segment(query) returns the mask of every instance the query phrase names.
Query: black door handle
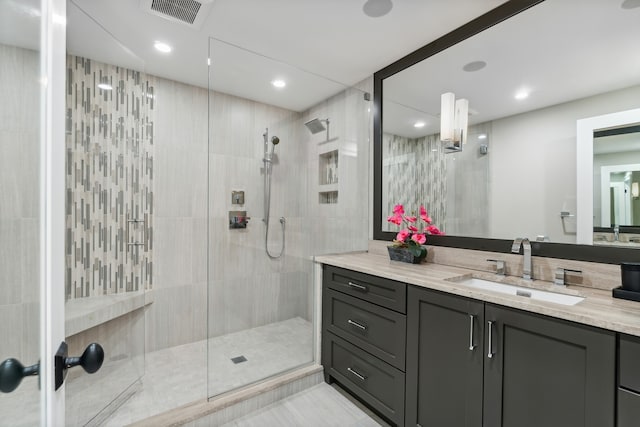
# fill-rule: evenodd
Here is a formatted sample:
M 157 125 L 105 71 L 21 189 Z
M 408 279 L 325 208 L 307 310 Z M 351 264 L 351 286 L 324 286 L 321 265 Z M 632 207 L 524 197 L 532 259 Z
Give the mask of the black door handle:
M 25 367 L 15 358 L 8 358 L 0 364 L 0 391 L 4 393 L 9 393 L 15 390 L 19 385 L 24 377 L 38 375 L 40 364 L 39 362 L 33 365 Z
M 68 347 L 66 342 L 62 342 L 55 356 L 55 389 L 58 390 L 63 383 L 68 369 L 77 366 L 81 366 L 87 373 L 92 374 L 98 371 L 102 366 L 104 359 L 104 350 L 99 344 L 95 343 L 89 344 L 80 357 L 68 357 Z M 16 358 L 8 358 L 0 364 L 0 391 L 4 393 L 9 393 L 15 390 L 19 385 L 24 377 L 39 375 L 40 363 L 25 367 Z
M 104 349 L 97 343 L 92 343 L 88 345 L 80 357 L 68 357 L 68 345 L 63 341 L 60 346 L 55 357 L 55 389 L 58 390 L 63 383 L 67 373 L 67 369 L 77 366 L 81 366 L 87 373 L 92 374 L 98 371 L 102 366 L 104 359 Z

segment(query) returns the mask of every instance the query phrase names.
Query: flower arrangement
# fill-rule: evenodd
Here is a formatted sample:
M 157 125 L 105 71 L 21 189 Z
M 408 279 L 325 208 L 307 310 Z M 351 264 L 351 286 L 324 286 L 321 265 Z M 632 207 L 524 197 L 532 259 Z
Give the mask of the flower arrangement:
M 418 217 L 415 216 L 405 215 L 404 205 L 398 204 L 393 208 L 393 214 L 387 218 L 388 222 L 401 226 L 405 225 L 397 234 L 392 246 L 398 248 L 407 248 L 416 258 L 425 258 L 428 249 L 424 245 L 427 235 L 440 235 L 445 234 L 440 231 L 438 227 L 432 224 L 432 220 L 422 204 L 419 209 L 419 218 L 426 224 L 421 231 L 418 227 Z

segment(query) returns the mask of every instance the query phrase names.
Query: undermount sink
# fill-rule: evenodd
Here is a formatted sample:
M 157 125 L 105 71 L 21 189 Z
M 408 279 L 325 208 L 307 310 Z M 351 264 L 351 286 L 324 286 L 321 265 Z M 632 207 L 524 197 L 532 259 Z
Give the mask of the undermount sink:
M 475 288 L 480 289 L 498 292 L 506 294 L 520 296 L 542 301 L 550 302 L 563 305 L 572 306 L 584 300 L 583 297 L 564 294 L 546 291 L 524 287 L 507 284 L 472 277 L 459 280 L 452 280 L 457 283 Z

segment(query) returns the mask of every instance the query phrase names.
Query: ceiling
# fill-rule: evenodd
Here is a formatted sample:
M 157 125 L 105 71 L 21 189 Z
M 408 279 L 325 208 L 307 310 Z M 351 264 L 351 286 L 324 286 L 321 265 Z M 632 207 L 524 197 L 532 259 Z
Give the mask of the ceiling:
M 191 26 L 166 19 L 149 12 L 148 7 L 149 0 L 71 0 L 67 7 L 67 41 L 69 53 L 118 65 L 134 67 L 158 76 L 202 87 L 208 87 L 207 57 L 212 57 L 212 85 L 214 89 L 297 111 L 302 111 L 344 88 L 356 84 L 390 63 L 504 2 L 504 0 L 396 0 L 390 13 L 376 19 L 363 14 L 364 0 L 202 0 L 204 12 L 199 26 Z M 7 22 L 26 19 L 23 6 L 30 2 L 37 5 L 38 0 L 0 0 Z M 13 32 L 0 29 L 0 41 L 21 46 L 30 45 L 20 38 L 16 25 Z M 171 54 L 162 54 L 153 48 L 154 41 L 164 41 L 173 47 Z M 270 83 L 276 77 L 285 78 L 288 84 L 285 89 L 275 90 Z M 209 38 L 214 38 L 209 54 Z
M 548 0 L 393 76 L 384 80 L 384 131 L 403 136 L 415 138 L 439 132 L 440 95 L 445 92 L 454 92 L 457 98 L 469 99 L 469 124 L 477 124 L 590 96 L 640 84 L 640 1 L 633 2 L 620 0 Z M 486 67 L 476 72 L 463 72 L 463 66 L 474 61 L 486 61 Z M 525 100 L 516 100 L 513 95 L 523 88 L 531 93 Z M 427 125 L 417 130 L 413 125 L 419 119 Z

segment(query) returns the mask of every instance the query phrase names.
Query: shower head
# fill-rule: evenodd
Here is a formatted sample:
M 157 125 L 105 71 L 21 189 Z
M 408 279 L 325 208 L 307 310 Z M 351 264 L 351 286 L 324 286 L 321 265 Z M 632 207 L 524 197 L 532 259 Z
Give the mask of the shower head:
M 280 140 L 277 136 L 273 136 L 271 139 L 271 141 L 274 146 L 278 144 L 280 141 Z
M 317 118 L 315 118 L 305 123 L 305 125 L 309 130 L 312 134 L 316 134 L 325 130 L 327 128 L 323 125 L 322 121 L 328 123 L 328 119 L 324 120 L 321 120 Z

